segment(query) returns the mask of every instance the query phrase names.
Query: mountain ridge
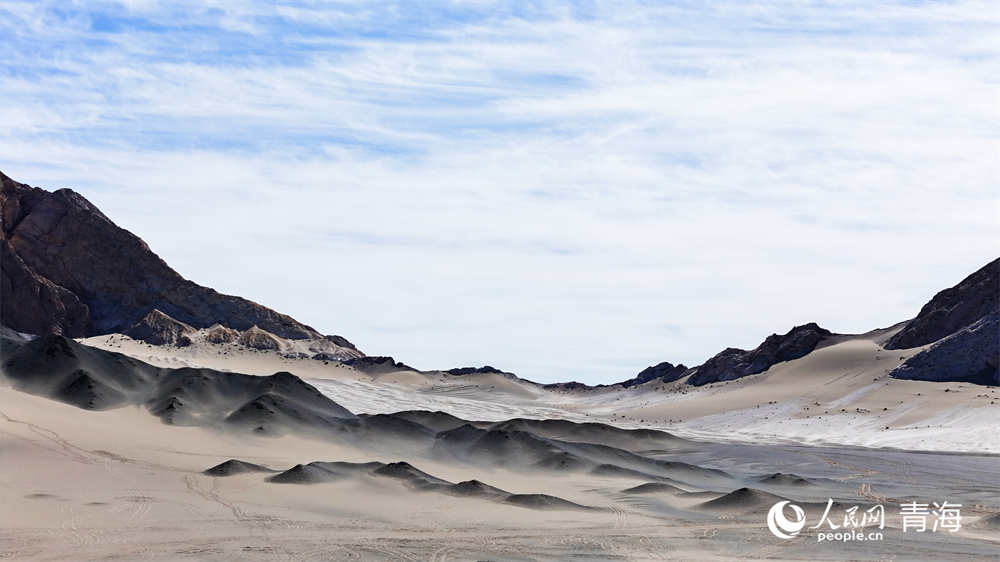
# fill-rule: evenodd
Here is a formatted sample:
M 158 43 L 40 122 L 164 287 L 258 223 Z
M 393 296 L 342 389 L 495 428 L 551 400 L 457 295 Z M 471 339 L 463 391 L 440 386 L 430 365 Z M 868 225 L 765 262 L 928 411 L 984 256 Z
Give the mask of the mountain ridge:
M 18 332 L 42 335 L 51 333 L 79 337 L 120 333 L 152 345 L 184 347 L 201 340 L 212 344 L 235 343 L 255 350 L 274 350 L 324 361 L 337 361 L 371 374 L 414 369 L 389 357 L 368 357 L 342 336 L 325 336 L 292 318 L 241 297 L 224 295 L 185 279 L 165 263 L 137 236 L 119 227 L 81 195 L 67 188 L 51 192 L 16 182 L 0 172 L 0 252 L 2 256 L 0 323 Z M 996 328 L 1000 314 L 1000 257 L 949 288 L 939 292 L 883 346 L 888 350 L 930 346 L 889 373 L 894 378 L 999 385 L 1000 334 Z M 694 368 L 664 362 L 644 369 L 636 377 L 611 385 L 592 386 L 574 382 L 543 385 L 545 389 L 573 391 L 609 386 L 629 387 L 678 381 L 695 387 L 765 373 L 774 365 L 803 357 L 836 339 L 845 337 L 810 323 L 794 327 L 784 335 L 773 334 L 752 350 L 727 348 Z M 455 376 L 498 372 L 511 379 L 517 376 L 489 366 L 456 368 L 440 372 Z M 289 340 L 310 340 L 308 353 L 289 345 Z
M 178 343 L 188 327 L 197 330 L 219 325 L 244 333 L 256 329 L 290 340 L 325 338 L 318 331 L 290 317 L 239 296 L 225 295 L 186 279 L 170 267 L 138 237 L 116 225 L 85 197 L 67 188 L 51 192 L 14 181 L 0 171 L 0 251 L 2 255 L 0 289 L 4 296 L 0 305 L 0 322 L 17 331 L 39 335 L 55 333 L 77 338 L 123 332 L 161 345 Z M 353 344 L 339 336 L 327 336 L 328 340 L 357 351 Z

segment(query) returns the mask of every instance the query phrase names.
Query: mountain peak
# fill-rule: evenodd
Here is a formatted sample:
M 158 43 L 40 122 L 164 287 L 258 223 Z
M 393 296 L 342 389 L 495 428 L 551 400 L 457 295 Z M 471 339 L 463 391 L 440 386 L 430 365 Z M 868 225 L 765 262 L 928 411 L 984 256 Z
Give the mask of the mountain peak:
M 174 341 L 190 328 L 197 330 L 217 325 L 244 332 L 256 328 L 285 339 L 310 339 L 323 337 L 316 330 L 278 312 L 240 297 L 225 295 L 185 279 L 157 256 L 141 239 L 116 225 L 85 197 L 67 188 L 51 192 L 14 181 L 0 172 L 0 250 L 2 258 L 0 321 L 16 331 L 35 334 L 58 333 L 72 338 L 127 332 Z

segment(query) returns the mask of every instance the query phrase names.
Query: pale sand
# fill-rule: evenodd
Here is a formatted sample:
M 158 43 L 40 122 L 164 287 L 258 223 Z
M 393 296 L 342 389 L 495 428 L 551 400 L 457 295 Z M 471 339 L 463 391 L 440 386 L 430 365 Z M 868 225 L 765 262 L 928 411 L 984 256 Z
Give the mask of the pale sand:
M 409 491 L 397 480 L 368 477 L 329 484 L 297 485 L 268 483 L 260 473 L 221 478 L 205 476 L 201 471 L 233 457 L 280 470 L 316 460 L 362 462 L 399 460 L 359 448 L 294 438 L 236 438 L 201 429 L 166 426 L 137 407 L 95 413 L 4 388 L 0 393 L 0 484 L 0 558 L 39 560 L 160 559 L 171 560 L 331 560 L 353 558 L 376 560 L 517 560 L 578 558 L 596 560 L 870 559 L 884 557 L 919 560 L 934 552 L 940 559 L 977 559 L 996 551 L 1000 540 L 992 527 L 976 528 L 976 520 L 999 512 L 996 487 L 980 487 L 997 468 L 996 458 L 901 454 L 897 457 L 820 448 L 770 450 L 765 447 L 715 446 L 691 449 L 684 460 L 725 468 L 739 480 L 709 480 L 706 494 L 626 494 L 621 491 L 644 483 L 643 479 L 510 471 L 427 458 L 411 461 L 432 475 L 455 482 L 476 478 L 501 489 L 523 494 L 544 493 L 598 508 L 590 511 L 537 511 L 483 500 Z M 741 499 L 712 508 L 699 506 L 751 481 L 775 466 L 794 467 L 816 483 L 810 489 L 772 488 L 776 495 L 819 506 L 828 498 L 846 494 L 847 501 L 868 502 L 903 497 L 965 501 L 966 527 L 957 533 L 903 534 L 895 517 L 889 517 L 884 541 L 865 543 L 817 543 L 814 535 L 786 541 L 772 537 L 763 524 L 770 495 L 760 507 Z M 941 483 L 941 474 L 952 474 L 961 465 L 964 474 Z M 814 506 L 809 517 L 820 517 Z
M 890 379 L 886 374 L 920 349 L 885 351 L 879 346 L 889 333 L 867 338 L 860 336 L 817 350 L 801 359 L 776 365 L 766 373 L 696 388 L 679 382 L 628 389 L 610 387 L 584 392 L 547 391 L 538 386 L 492 374 L 461 376 L 420 374 L 410 371 L 384 374 L 374 378 L 349 367 L 307 359 L 287 359 L 274 352 L 240 352 L 233 346 L 155 347 L 121 336 L 89 338 L 83 343 L 123 353 L 162 366 L 199 366 L 267 376 L 283 369 L 298 375 L 353 412 L 374 414 L 413 410 L 443 411 L 470 420 L 499 421 L 518 417 L 603 422 L 626 428 L 650 428 L 710 441 L 832 444 L 917 450 L 1000 454 L 1000 395 L 995 388 L 962 383 L 936 383 Z
M 452 376 L 408 371 L 372 376 L 331 363 L 213 347 L 155 348 L 116 336 L 87 342 L 166 366 L 204 366 L 265 375 L 284 370 L 303 376 L 338 403 L 359 414 L 438 409 L 466 419 L 499 421 L 514 418 L 598 421 L 625 428 L 659 428 L 709 443 L 680 441 L 661 450 L 638 451 L 649 457 L 726 471 L 727 475 L 679 471 L 671 485 L 625 491 L 651 482 L 645 475 L 498 467 L 474 456 L 463 460 L 415 448 L 391 448 L 378 443 L 341 444 L 290 436 L 275 438 L 227 435 L 203 429 L 165 425 L 139 407 L 92 412 L 2 387 L 0 397 L 0 558 L 43 560 L 163 559 L 168 560 L 334 560 L 339 559 L 400 560 L 734 560 L 751 559 L 814 560 L 897 559 L 977 560 L 1000 553 L 1000 457 L 996 457 L 1000 405 L 990 404 L 994 388 L 887 380 L 884 372 L 912 352 L 881 352 L 877 340 L 851 339 L 739 381 L 692 388 L 676 383 L 639 389 L 606 388 L 582 393 L 555 392 L 497 375 Z M 232 458 L 282 471 L 311 462 L 407 462 L 431 476 L 455 483 L 474 479 L 512 494 L 544 494 L 594 509 L 536 510 L 491 500 L 408 489 L 401 480 L 366 475 L 314 485 L 269 483 L 260 472 L 215 478 L 201 472 Z M 888 522 L 881 542 L 818 543 L 814 530 L 788 541 L 774 537 L 765 526 L 766 511 L 778 498 L 788 498 L 805 507 L 810 523 L 818 520 L 828 498 L 835 498 L 841 518 L 847 506 L 885 504 Z M 959 532 L 902 533 L 899 503 L 909 500 L 961 502 L 964 522 Z M 614 434 L 605 443 L 630 451 L 643 445 Z M 970 451 L 978 454 L 917 453 L 873 448 L 884 446 L 927 451 Z

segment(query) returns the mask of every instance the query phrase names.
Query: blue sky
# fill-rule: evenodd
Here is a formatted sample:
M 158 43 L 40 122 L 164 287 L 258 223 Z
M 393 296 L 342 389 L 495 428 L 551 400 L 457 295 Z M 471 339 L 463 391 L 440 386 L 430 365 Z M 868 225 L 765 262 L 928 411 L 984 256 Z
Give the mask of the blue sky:
M 1000 10 L 999 2 L 140 2 L 4 2 L 0 6 L 0 169 L 18 181 L 50 189 L 72 187 L 142 239 L 181 274 L 204 285 L 265 304 L 326 332 L 344 335 L 369 354 L 387 355 L 424 369 L 490 364 L 538 381 L 617 382 L 660 360 L 697 365 L 726 347 L 752 348 L 768 335 L 812 320 L 836 332 L 862 332 L 912 317 L 936 291 L 954 284 L 1000 253 Z

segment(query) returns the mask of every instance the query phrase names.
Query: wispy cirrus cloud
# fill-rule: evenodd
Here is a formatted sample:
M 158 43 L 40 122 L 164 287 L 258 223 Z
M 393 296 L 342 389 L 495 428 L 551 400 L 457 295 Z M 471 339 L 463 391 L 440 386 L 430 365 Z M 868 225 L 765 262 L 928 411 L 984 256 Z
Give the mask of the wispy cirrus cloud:
M 585 2 L 505 3 L 364 3 L 140 2 L 84 4 L 4 2 L 0 7 L 3 65 L 0 87 L 0 158 L 5 174 L 37 186 L 76 188 L 145 240 L 186 277 L 255 299 L 326 331 L 343 333 L 371 353 L 390 353 L 421 368 L 490 363 L 539 380 L 614 381 L 661 360 L 697 364 L 726 346 L 753 346 L 769 333 L 813 320 L 838 331 L 862 331 L 909 317 L 934 293 L 998 254 L 1000 56 L 995 3 L 661 3 Z

